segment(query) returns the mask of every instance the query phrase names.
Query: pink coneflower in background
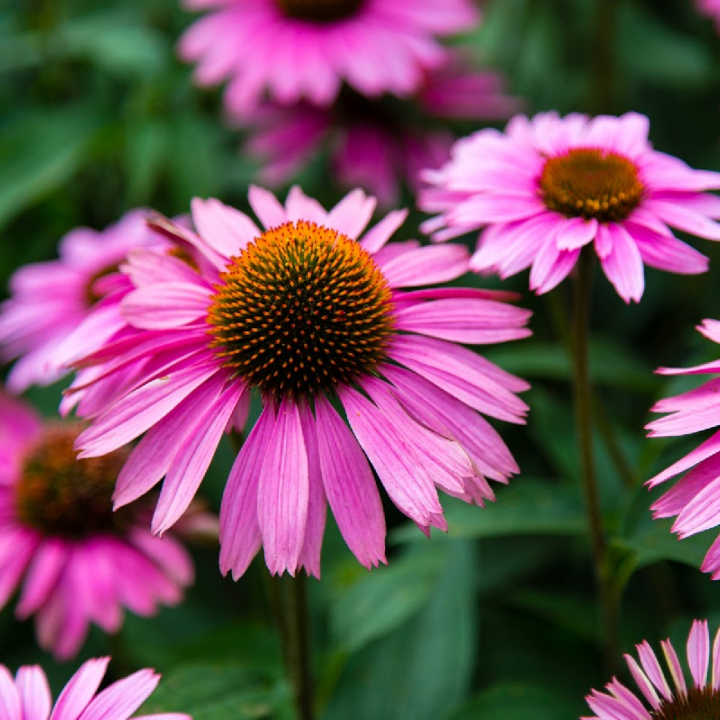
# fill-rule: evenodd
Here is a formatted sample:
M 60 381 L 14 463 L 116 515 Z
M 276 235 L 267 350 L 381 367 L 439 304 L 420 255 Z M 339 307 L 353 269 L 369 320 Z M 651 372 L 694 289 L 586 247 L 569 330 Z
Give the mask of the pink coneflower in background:
M 68 372 L 62 364 L 77 352 L 89 352 L 97 348 L 123 324 L 119 318 L 114 298 L 128 281 L 116 269 L 131 249 L 159 240 L 157 236 L 149 231 L 145 223 L 147 211 L 135 210 L 125 214 L 118 223 L 100 231 L 79 227 L 66 235 L 59 244 L 59 259 L 27 265 L 16 271 L 10 281 L 11 298 L 0 306 L 0 357 L 6 361 L 18 358 L 6 381 L 7 389 L 19 394 L 33 384 L 50 385 Z M 80 344 L 75 333 L 81 327 L 86 330 L 84 344 Z
M 77 440 L 84 457 L 103 455 L 145 432 L 117 480 L 116 506 L 137 499 L 165 476 L 152 527 L 161 534 L 175 522 L 193 496 L 229 423 L 242 430 L 252 390 L 258 391 L 264 405 L 231 470 L 221 506 L 221 569 L 239 578 L 262 545 L 270 572 L 320 574 L 320 553 L 328 502 L 349 548 L 367 568 L 385 561 L 385 520 L 371 465 L 394 503 L 424 531 L 447 528 L 436 488 L 478 504 L 494 497 L 486 478 L 503 482 L 518 469 L 501 438 L 480 413 L 511 422 L 522 422 L 527 408 L 515 395 L 528 385 L 457 343 L 487 344 L 527 337 L 528 312 L 501 302 L 507 294 L 460 288 L 413 289 L 455 279 L 466 271 L 467 253 L 460 245 L 422 247 L 415 241 L 387 244 L 407 213 L 395 210 L 361 236 L 372 216 L 376 201 L 357 189 L 329 211 L 294 187 L 284 206 L 266 190 L 252 187 L 248 198 L 265 231 L 246 215 L 215 200 L 193 200 L 192 213 L 197 235 L 159 217 L 153 225 L 166 236 L 189 242 L 214 263 L 215 272 L 200 272 L 166 254 L 136 250 L 126 269 L 137 288 L 122 301 L 127 322 L 144 331 L 127 343 L 110 344 L 88 360 L 102 372 L 94 386 L 105 388 L 112 402 Z
M 690 470 L 675 486 L 654 503 L 652 508 L 655 518 L 678 517 L 671 529 L 683 538 L 720 525 L 720 429 L 694 450 L 648 481 L 651 488 L 683 472 Z M 656 372 L 667 375 L 685 375 L 706 374 L 715 376 L 697 388 L 673 397 L 661 400 L 654 405 L 652 411 L 670 414 L 647 425 L 650 437 L 681 436 L 720 426 L 720 368 L 720 359 L 705 364 L 684 369 L 660 368 Z M 707 552 L 701 570 L 712 573 L 713 580 L 720 578 L 720 536 Z M 698 329 L 703 335 L 716 343 L 720 343 L 720 321 L 706 319 Z
M 647 641 L 636 646 L 639 662 L 626 653 L 625 658 L 631 674 L 640 691 L 638 696 L 615 678 L 606 686 L 607 692 L 592 691 L 586 699 L 595 716 L 581 720 L 696 720 L 720 717 L 720 633 L 716 636 L 711 650 L 707 621 L 694 621 L 688 637 L 686 654 L 693 685 L 688 687 L 679 658 L 670 640 L 660 642 L 670 675 L 668 679 L 656 655 Z
M 698 11 L 714 19 L 715 19 L 718 31 L 720 32 L 720 0 L 696 0 L 696 4 Z
M 592 244 L 607 277 L 625 302 L 639 301 L 644 291 L 644 264 L 675 273 L 699 274 L 707 269 L 707 258 L 672 235 L 670 227 L 713 240 L 720 240 L 720 225 L 710 219 L 720 217 L 720 198 L 703 191 L 720 188 L 720 173 L 694 170 L 678 159 L 653 150 L 648 140 L 648 118 L 631 112 L 620 117 L 599 116 L 591 119 L 578 113 L 561 118 L 555 113 L 541 113 L 530 119 L 523 116 L 512 118 L 504 134 L 488 128 L 455 143 L 451 161 L 439 170 L 423 174 L 429 187 L 420 194 L 419 205 L 424 211 L 441 214 L 425 223 L 423 229 L 440 241 L 482 228 L 470 268 L 480 273 L 493 272 L 505 278 L 530 267 L 530 288 L 541 294 L 550 290 L 570 274 L 582 249 Z
M 79 431 L 75 423 L 43 423 L 36 417 L 33 425 L 26 424 L 32 440 L 3 450 L 15 452 L 17 473 L 0 486 L 0 607 L 5 605 L 16 588 L 22 586 L 15 613 L 20 620 L 35 614 L 38 643 L 62 660 L 75 655 L 84 640 L 91 622 L 108 633 L 116 632 L 122 623 L 123 607 L 141 616 L 154 615 L 159 605 L 174 605 L 181 600 L 184 588 L 193 582 L 194 572 L 191 557 L 176 538 L 168 535 L 161 539 L 150 534 L 147 507 L 135 506 L 113 514 L 111 498 L 116 478 L 129 451 L 123 448 L 102 458 L 76 461 L 73 445 Z M 18 401 L 0 394 L 0 435 L 16 424 Z M 212 526 L 213 518 L 204 512 L 192 512 L 183 520 L 187 530 Z
M 226 108 L 241 116 L 265 98 L 285 104 L 306 100 L 316 105 L 329 105 L 337 97 L 343 81 L 366 97 L 376 97 L 387 92 L 406 98 L 422 83 L 423 71 L 443 63 L 446 51 L 435 37 L 469 29 L 479 21 L 478 12 L 471 0 L 414 0 L 410 2 L 387 2 L 383 0 L 186 0 L 185 5 L 190 10 L 215 9 L 191 26 L 179 40 L 179 53 L 185 60 L 198 63 L 194 77 L 203 86 L 230 80 L 225 95 Z
M 506 118 L 519 109 L 519 100 L 506 95 L 502 75 L 492 71 L 469 69 L 459 55 L 453 55 L 442 66 L 427 72 L 421 85 L 411 98 L 402 101 L 389 97 L 369 99 L 349 89 L 344 90 L 331 107 L 326 108 L 304 103 L 289 105 L 266 103 L 253 112 L 236 119 L 241 127 L 247 127 L 250 134 L 242 150 L 264 163 L 260 177 L 267 184 L 278 185 L 292 178 L 324 148 L 328 151 L 333 175 L 347 187 L 361 187 L 375 195 L 382 205 L 391 206 L 398 202 L 401 185 L 406 184 L 413 192 L 419 189 L 419 173 L 421 169 L 438 167 L 447 160 L 454 137 L 446 120 L 486 121 Z
M 104 657 L 85 661 L 67 683 L 53 707 L 51 693 L 45 674 L 39 666 L 23 666 L 19 668 L 14 679 L 5 665 L 0 665 L 0 716 L 5 720 L 104 720 L 128 720 L 133 717 L 137 720 L 192 720 L 188 714 L 167 713 L 138 716 L 133 715 L 152 693 L 160 680 L 160 676 L 150 669 L 141 670 L 111 684 L 98 693 L 98 689 L 105 674 L 110 658 Z

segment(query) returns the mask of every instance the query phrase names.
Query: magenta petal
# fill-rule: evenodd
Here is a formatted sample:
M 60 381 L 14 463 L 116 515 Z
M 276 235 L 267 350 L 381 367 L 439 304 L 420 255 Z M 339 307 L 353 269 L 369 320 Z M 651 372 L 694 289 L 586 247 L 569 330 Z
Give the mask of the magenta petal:
M 65 564 L 67 552 L 64 543 L 60 540 L 47 538 L 37 549 L 25 575 L 22 592 L 16 607 L 16 615 L 23 620 L 41 607 L 55 587 Z
M 390 419 L 372 403 L 356 391 L 349 388 L 343 388 L 339 395 L 354 434 L 376 471 L 388 494 L 400 510 L 421 525 L 426 526 L 431 524 L 432 514 L 443 512 L 431 479 L 422 464 L 421 459 L 393 425 Z
M 380 497 L 370 466 L 356 439 L 330 404 L 322 395 L 315 400 L 317 438 L 321 470 L 327 498 L 340 531 L 348 546 L 360 563 L 369 569 L 385 562 L 385 538 L 386 530 L 384 514 Z
M 266 562 L 271 574 L 280 574 L 286 570 L 294 577 L 298 565 L 306 530 L 309 496 L 308 462 L 298 408 L 292 401 L 284 400 L 278 409 L 274 431 L 266 450 L 266 457 L 261 470 L 258 489 L 258 519 L 263 540 Z
M 639 302 L 644 290 L 644 271 L 642 259 L 638 248 L 633 239 L 623 226 L 610 224 L 607 228 L 612 237 L 612 251 L 601 260 L 601 265 L 606 276 L 616 289 L 621 298 L 627 302 L 633 301 Z
M 258 522 L 258 484 L 262 467 L 275 426 L 274 409 L 266 405 L 259 418 L 246 439 L 232 467 L 223 495 L 220 512 L 220 569 L 225 574 L 232 569 L 233 579 L 237 580 L 245 571 L 260 548 L 262 539 Z
M 38 666 L 23 666 L 18 669 L 16 677 L 16 684 L 20 699 L 22 720 L 48 720 L 52 704 L 51 693 L 45 674 Z
M 260 231 L 247 215 L 214 199 L 203 200 L 199 198 L 194 198 L 191 203 L 193 220 L 200 235 L 216 251 L 227 258 L 237 255 L 247 244 L 260 235 Z
M 137 710 L 153 691 L 161 678 L 151 670 L 145 669 L 117 681 L 99 693 L 90 703 L 82 715 L 83 720 L 108 720 L 112 717 L 117 718 L 128 718 Z
M 697 689 L 704 688 L 707 682 L 707 673 L 708 669 L 710 644 L 709 639 L 708 624 L 706 620 L 703 621 L 694 621 L 691 628 L 687 643 L 687 654 L 688 664 Z
M 323 482 L 319 453 L 316 426 L 311 410 L 303 403 L 298 407 L 308 462 L 308 474 L 309 484 L 307 520 L 303 545 L 299 561 L 299 566 L 305 568 L 308 573 L 320 579 L 321 555 L 322 542 L 326 523 L 327 502 Z
M 363 190 L 358 188 L 347 194 L 327 215 L 327 225 L 353 239 L 357 239 L 369 222 L 375 209 L 376 203 L 375 198 L 366 196 Z
M 91 457 L 105 454 L 129 442 L 155 424 L 205 381 L 217 372 L 217 364 L 210 363 L 192 367 L 150 382 L 129 394 L 115 404 L 88 429 L 79 436 L 76 445 L 82 451 L 78 457 Z
M 238 390 L 237 385 L 230 385 L 215 403 L 210 405 L 184 444 L 182 450 L 172 461 L 162 488 L 152 523 L 152 533 L 161 534 L 175 523 L 185 511 L 195 495 L 212 459 L 237 402 Z
M 400 227 L 407 217 L 408 210 L 395 210 L 387 214 L 387 215 L 367 232 L 363 236 L 359 243 L 366 251 L 373 255 L 383 248 L 394 232 Z
M 196 284 L 173 282 L 166 282 L 135 289 L 122 300 L 121 309 L 123 316 L 130 325 L 145 329 L 162 329 L 176 327 L 188 324 L 206 316 L 211 295 L 208 290 Z
M 396 312 L 396 328 L 460 343 L 479 344 L 499 343 L 529 336 L 532 332 L 524 327 L 532 312 L 511 305 L 490 300 L 474 299 L 441 299 L 430 302 L 421 303 L 399 308 Z
M 95 694 L 106 671 L 110 658 L 104 657 L 85 662 L 73 676 L 64 688 L 55 704 L 50 720 L 77 720 Z
M 251 185 L 248 194 L 248 200 L 253 210 L 266 229 L 278 227 L 288 221 L 287 213 L 282 205 L 272 193 L 264 189 L 257 186 Z
M 0 717 L 9 720 L 24 720 L 21 711 L 20 698 L 14 681 L 8 670 L 4 665 L 0 665 Z
M 455 279 L 468 270 L 469 255 L 466 249 L 460 245 L 448 245 L 444 246 L 426 246 L 410 250 L 387 262 L 381 269 L 391 288 L 408 287 L 414 287 L 439 283 Z

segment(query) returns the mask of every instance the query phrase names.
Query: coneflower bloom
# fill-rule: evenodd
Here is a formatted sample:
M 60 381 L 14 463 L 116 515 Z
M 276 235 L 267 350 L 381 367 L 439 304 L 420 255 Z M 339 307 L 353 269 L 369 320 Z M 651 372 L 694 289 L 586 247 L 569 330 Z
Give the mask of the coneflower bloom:
M 384 0 L 186 0 L 185 5 L 190 10 L 214 10 L 193 24 L 180 39 L 179 52 L 185 60 L 198 63 L 194 77 L 203 86 L 230 80 L 224 99 L 228 109 L 242 115 L 266 97 L 285 104 L 306 100 L 316 105 L 330 105 L 336 97 L 343 82 L 365 96 L 375 97 L 387 92 L 402 97 L 408 96 L 421 84 L 424 70 L 442 64 L 447 51 L 437 40 L 437 36 L 460 32 L 472 27 L 479 21 L 478 13 L 471 0 L 415 0 L 411 3 L 389 3 Z
M 648 119 L 632 112 L 620 117 L 571 115 L 561 118 L 553 112 L 512 118 L 504 134 L 488 128 L 455 143 L 451 159 L 442 169 L 423 173 L 429 187 L 420 194 L 419 205 L 423 210 L 440 214 L 425 223 L 423 229 L 439 241 L 482 228 L 470 268 L 480 273 L 493 272 L 505 278 L 531 267 L 530 288 L 541 294 L 560 283 L 572 270 L 583 248 L 592 244 L 607 277 L 625 302 L 639 301 L 644 291 L 644 264 L 675 273 L 689 274 L 705 272 L 708 258 L 673 236 L 670 227 L 713 240 L 720 240 L 720 225 L 711 219 L 720 217 L 720 198 L 703 191 L 720 188 L 720 173 L 693 170 L 680 160 L 654 150 L 648 140 Z
M 720 525 L 720 429 L 716 431 L 694 450 L 648 481 L 649 487 L 654 487 L 688 470 L 686 475 L 651 506 L 655 518 L 678 517 L 671 529 L 683 538 Z M 691 375 L 704 374 L 714 376 L 699 387 L 676 396 L 661 400 L 654 405 L 651 411 L 669 414 L 646 425 L 651 437 L 682 436 L 720 426 L 720 359 L 697 366 L 683 369 L 661 368 L 656 372 L 667 375 Z M 720 578 L 720 536 L 711 546 L 702 564 L 703 571 L 712 573 L 713 580 Z M 710 340 L 720 344 L 720 321 L 706 319 L 697 329 Z
M 369 99 L 347 88 L 341 92 L 333 105 L 327 108 L 306 103 L 288 105 L 265 103 L 255 111 L 235 119 L 240 127 L 247 127 L 249 136 L 243 147 L 245 153 L 259 158 L 263 165 L 260 177 L 271 186 L 283 183 L 294 176 L 322 150 L 328 151 L 333 174 L 346 187 L 362 187 L 376 196 L 381 204 L 388 206 L 396 205 L 403 183 L 416 192 L 419 188 L 419 173 L 424 168 L 437 168 L 449 159 L 449 150 L 455 138 L 446 120 L 488 121 L 507 118 L 519 109 L 519 101 L 505 93 L 503 78 L 494 71 L 470 69 L 460 55 L 453 55 L 441 66 L 426 73 L 422 83 L 410 99 L 400 100 L 387 96 Z
M 50 688 L 43 670 L 37 665 L 19 667 L 14 679 L 5 665 L 0 665 L 0 714 L 4 720 L 112 720 L 128 720 L 133 717 L 137 720 L 192 720 L 190 716 L 182 713 L 167 713 L 138 716 L 133 715 L 152 693 L 160 680 L 160 676 L 150 669 L 143 669 L 111 684 L 98 693 L 99 688 L 106 671 L 110 658 L 102 657 L 84 662 L 66 685 L 53 706 Z
M 78 352 L 85 354 L 97 348 L 123 325 L 118 315 L 115 300 L 119 290 L 125 286 L 127 280 L 117 272 L 117 267 L 131 249 L 157 241 L 157 236 L 149 231 L 145 223 L 146 211 L 135 210 L 125 214 L 118 223 L 100 231 L 77 227 L 60 241 L 58 259 L 24 266 L 15 272 L 10 281 L 11 298 L 0 306 L 0 357 L 6 361 L 18 358 L 7 378 L 6 388 L 18 394 L 32 385 L 50 385 L 68 372 L 63 364 Z
M 625 658 L 630 672 L 640 691 L 637 695 L 614 678 L 606 687 L 607 692 L 593 691 L 585 698 L 595 715 L 581 720 L 694 720 L 720 717 L 720 632 L 715 638 L 711 649 L 707 621 L 694 621 L 688 637 L 686 655 L 692 681 L 688 687 L 679 658 L 670 640 L 661 641 L 662 650 L 669 672 L 669 678 L 664 671 L 656 655 L 647 640 L 636 646 L 639 662 L 626 653 Z
M 92 622 L 108 633 L 116 632 L 121 626 L 124 607 L 141 616 L 153 615 L 160 605 L 175 605 L 182 599 L 184 588 L 193 583 L 194 571 L 190 555 L 172 534 L 161 539 L 150 534 L 148 508 L 138 505 L 113 514 L 111 497 L 117 476 L 130 450 L 121 448 L 100 459 L 76 460 L 73 444 L 79 432 L 75 423 L 42 422 L 36 417 L 33 424 L 28 423 L 29 440 L 12 447 L 17 455 L 13 464 L 17 472 L 0 483 L 0 608 L 6 604 L 16 589 L 21 587 L 15 613 L 20 620 L 35 615 L 38 643 L 61 660 L 76 655 Z M 16 423 L 18 400 L 0 394 L 0 429 L 3 434 Z M 204 512 L 183 521 L 200 525 L 209 517 Z
M 270 572 L 294 574 L 299 567 L 318 577 L 327 502 L 351 551 L 367 568 L 384 561 L 385 520 L 372 466 L 393 502 L 424 531 L 447 528 L 436 487 L 478 505 L 494 496 L 485 478 L 503 482 L 518 469 L 501 438 L 480 413 L 511 422 L 522 422 L 527 407 L 515 394 L 528 386 L 458 343 L 493 343 L 525 337 L 528 312 L 502 302 L 503 294 L 463 288 L 421 288 L 457 278 L 467 270 L 467 253 L 460 245 L 421 247 L 416 241 L 386 244 L 407 213 L 395 210 L 364 234 L 376 202 L 357 189 L 328 211 L 294 187 L 284 206 L 268 191 L 253 186 L 248 200 L 266 230 L 260 230 L 250 217 L 215 200 L 193 200 L 192 215 L 197 235 L 161 217 L 152 223 L 164 235 L 192 243 L 216 268 L 204 273 L 167 254 L 139 250 L 131 255 L 127 271 L 137 287 L 121 303 L 127 321 L 144 332 L 128 341 L 108 345 L 87 361 L 99 363 L 95 387 L 105 387 L 113 402 L 78 439 L 82 457 L 100 456 L 145 433 L 118 478 L 115 498 L 117 507 L 136 499 L 165 477 L 151 528 L 160 534 L 175 522 L 197 490 L 226 426 L 242 429 L 252 391 L 260 394 L 263 407 L 231 470 L 221 506 L 221 569 L 239 578 L 262 545 Z

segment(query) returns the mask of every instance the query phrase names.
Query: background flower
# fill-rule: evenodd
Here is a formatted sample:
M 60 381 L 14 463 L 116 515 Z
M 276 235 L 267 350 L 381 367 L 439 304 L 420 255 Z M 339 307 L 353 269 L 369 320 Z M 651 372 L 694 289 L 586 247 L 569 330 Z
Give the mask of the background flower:
M 0 394 L 0 436 L 6 436 L 10 427 L 19 436 L 17 444 L 2 447 L 4 452 L 16 454 L 0 491 L 0 606 L 4 606 L 18 586 L 21 590 L 15 613 L 20 620 L 35 614 L 38 643 L 61 660 L 76 655 L 92 622 L 108 633 L 116 633 L 121 626 L 124 607 L 143 617 L 154 614 L 160 605 L 176 605 L 194 578 L 193 562 L 184 547 L 172 534 L 160 539 L 149 534 L 149 513 L 140 505 L 113 514 L 111 498 L 117 475 L 129 451 L 123 448 L 101 459 L 76 460 L 73 447 L 79 428 L 71 423 L 30 421 L 30 407 L 21 408 L 19 401 Z M 207 524 L 212 518 L 192 510 L 184 521 L 190 530 Z M 27 416 L 25 436 L 21 437 L 16 422 L 18 408 Z M 176 528 L 183 532 L 183 521 Z
M 625 302 L 639 301 L 644 291 L 644 264 L 679 274 L 705 272 L 708 259 L 672 235 L 671 227 L 709 239 L 720 240 L 720 225 L 711 219 L 720 217 L 720 198 L 703 191 L 720 188 L 720 173 L 693 170 L 680 160 L 653 150 L 647 139 L 649 126 L 647 118 L 632 112 L 621 117 L 570 115 L 563 118 L 553 113 L 539 113 L 532 120 L 520 115 L 511 120 L 504 134 L 488 128 L 455 143 L 452 160 L 439 170 L 425 172 L 428 187 L 420 194 L 419 205 L 424 211 L 441 213 L 423 226 L 438 242 L 483 227 L 470 267 L 479 273 L 494 272 L 505 278 L 530 267 L 530 288 L 542 294 L 559 284 L 572 270 L 583 247 L 592 244 L 605 274 Z
M 466 270 L 467 252 L 460 246 L 420 248 L 417 242 L 386 244 L 406 215 L 395 210 L 363 235 L 376 203 L 357 189 L 328 212 L 297 188 L 291 189 L 284 208 L 270 192 L 252 187 L 248 200 L 267 231 L 261 232 L 249 217 L 214 200 L 194 200 L 192 210 L 197 236 L 161 218 L 152 223 L 162 234 L 193 243 L 216 268 L 204 274 L 166 254 L 137 252 L 130 258 L 128 273 L 137 288 L 121 302 L 127 323 L 145 331 L 128 343 L 111 344 L 95 355 L 101 372 L 95 385 L 109 388 L 113 400 L 77 441 L 83 458 L 102 455 L 147 431 L 120 474 L 115 497 L 118 506 L 137 498 L 166 476 L 153 520 L 154 533 L 168 529 L 186 508 L 206 471 L 228 422 L 242 430 L 252 389 L 260 392 L 264 408 L 235 461 L 225 490 L 221 512 L 221 568 L 240 577 L 262 544 L 271 573 L 295 572 L 299 566 L 318 577 L 327 501 L 349 547 L 367 568 L 385 561 L 385 520 L 371 465 L 396 506 L 424 530 L 447 527 L 435 486 L 470 503 L 494 498 L 486 478 L 503 482 L 518 469 L 499 435 L 479 414 L 521 423 L 527 406 L 514 395 L 528 385 L 456 343 L 490 344 L 525 337 L 528 312 L 502 303 L 503 294 L 460 288 L 413 289 L 455 279 Z M 345 410 L 349 429 L 333 405 Z
M 334 0 L 322 2 L 307 2 L 303 0 L 186 0 L 187 9 L 215 8 L 213 12 L 195 22 L 180 39 L 179 52 L 185 60 L 199 63 L 194 76 L 201 85 L 214 84 L 226 79 L 231 80 L 224 97 L 227 109 L 241 116 L 253 108 L 267 93 L 270 99 L 286 104 L 305 99 L 316 105 L 329 105 L 336 97 L 343 81 L 365 96 L 375 97 L 387 91 L 403 98 L 415 91 L 422 81 L 423 72 L 442 63 L 446 52 L 435 37 L 468 29 L 478 21 L 478 13 L 469 0 L 418 0 L 405 4 L 389 4 L 381 0 Z
M 696 0 L 696 4 L 699 11 L 715 19 L 720 32 L 720 2 L 717 0 Z
M 66 235 L 59 244 L 59 259 L 26 265 L 15 272 L 10 281 L 11 298 L 0 305 L 0 355 L 6 361 L 18 358 L 7 379 L 7 388 L 13 392 L 22 392 L 33 384 L 48 385 L 56 381 L 69 371 L 63 364 L 77 353 L 88 352 L 98 347 L 123 325 L 117 314 L 117 301 L 126 287 L 124 277 L 116 271 L 130 250 L 158 240 L 145 226 L 146 210 L 135 210 L 126 214 L 118 223 L 100 231 L 79 227 Z M 87 319 L 92 308 L 92 320 Z
M 252 112 L 236 117 L 239 127 L 247 126 L 249 135 L 243 147 L 244 151 L 259 158 L 263 165 L 260 178 L 273 186 L 288 181 L 323 150 L 328 151 L 332 173 L 348 188 L 359 186 L 371 192 L 384 205 L 390 207 L 398 202 L 402 185 L 418 191 L 420 169 L 438 167 L 447 160 L 454 137 L 448 120 L 488 121 L 506 118 L 518 109 L 519 101 L 507 95 L 502 77 L 497 72 L 475 69 L 460 54 L 450 56 L 441 66 L 424 72 L 424 79 L 412 96 L 401 101 L 388 96 L 369 99 L 350 89 L 344 89 L 329 108 L 305 102 L 292 105 L 265 103 Z
M 676 485 L 651 506 L 656 518 L 677 517 L 672 530 L 683 538 L 720 525 L 720 430 L 716 432 L 688 454 L 648 481 L 649 487 L 654 487 L 683 472 L 690 470 Z M 647 424 L 650 437 L 680 436 L 720 426 L 720 400 L 718 393 L 720 378 L 714 377 L 697 388 L 659 401 L 652 408 L 652 412 L 669 413 L 664 417 Z M 660 368 L 656 372 L 665 375 L 678 375 L 715 374 L 720 372 L 720 360 L 684 369 Z M 707 553 L 702 566 L 703 571 L 712 573 L 713 580 L 720 578 L 720 538 L 718 538 Z M 720 344 L 720 321 L 706 319 L 698 329 L 703 335 Z
M 720 635 L 716 635 L 711 651 L 707 621 L 694 621 L 688 637 L 686 654 L 693 685 L 688 687 L 680 661 L 670 640 L 660 642 L 674 687 L 674 692 L 652 648 L 646 641 L 636 646 L 640 664 L 631 655 L 625 655 L 628 667 L 641 693 L 640 697 L 631 692 L 615 678 L 606 686 L 606 694 L 595 690 L 585 699 L 597 715 L 583 720 L 649 720 L 653 718 L 710 718 L 716 716 L 720 707 L 720 668 L 719 664 Z M 708 679 L 708 669 L 711 673 Z
M 77 720 L 95 718 L 106 720 L 128 720 L 131 716 L 141 720 L 191 720 L 189 715 L 178 713 L 168 713 L 139 716 L 133 715 L 157 686 L 161 677 L 149 669 L 141 670 L 125 678 L 114 682 L 98 693 L 98 689 L 106 671 L 110 657 L 87 660 L 71 678 L 53 706 L 51 692 L 44 672 L 38 665 L 19 667 L 14 679 L 5 665 L 0 665 L 0 705 L 7 720 L 46 720 L 50 717 L 57 720 Z

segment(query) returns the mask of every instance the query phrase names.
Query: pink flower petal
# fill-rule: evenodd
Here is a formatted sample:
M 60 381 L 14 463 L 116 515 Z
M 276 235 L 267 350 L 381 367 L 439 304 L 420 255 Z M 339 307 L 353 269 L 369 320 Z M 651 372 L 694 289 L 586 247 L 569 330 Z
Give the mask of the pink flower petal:
M 273 407 L 265 406 L 258 420 L 250 432 L 235 460 L 225 487 L 220 510 L 220 567 L 223 575 L 232 570 L 233 579 L 237 580 L 245 571 L 260 548 L 262 541 L 258 519 L 258 486 L 260 474 L 275 427 L 275 413 Z
M 51 692 L 45 675 L 39 666 L 25 666 L 18 669 L 16 677 L 16 684 L 20 699 L 22 720 L 48 720 L 52 704 Z
M 285 571 L 294 576 L 297 568 L 305 534 L 309 497 L 308 461 L 298 409 L 292 401 L 284 400 L 278 410 L 273 435 L 268 444 L 265 458 L 260 475 L 258 490 L 258 520 L 263 540 L 266 563 L 271 574 L 280 574 Z
M 707 675 L 709 659 L 709 639 L 708 624 L 705 619 L 704 621 L 694 621 L 691 628 L 687 643 L 687 656 L 689 667 L 695 683 L 695 687 L 699 689 L 704 688 L 707 683 Z
M 206 317 L 210 300 L 206 289 L 192 284 L 167 282 L 143 287 L 134 290 L 122 300 L 121 311 L 126 321 L 136 327 L 146 329 L 163 329 L 186 325 L 202 318 Z
M 82 714 L 82 720 L 110 720 L 114 718 L 125 720 L 133 714 L 151 694 L 159 682 L 160 677 L 151 670 L 145 669 L 137 672 L 127 677 L 117 681 L 99 693 L 90 703 Z
M 606 227 L 612 238 L 612 251 L 600 261 L 605 274 L 625 302 L 635 301 L 639 302 L 644 290 L 644 271 L 641 255 L 633 239 L 623 226 L 610 224 Z
M 257 186 L 251 185 L 248 194 L 248 200 L 253 210 L 265 228 L 268 229 L 275 228 L 287 222 L 288 218 L 285 209 L 282 205 L 272 193 Z
M 414 287 L 439 283 L 455 279 L 467 271 L 469 257 L 466 249 L 460 245 L 448 245 L 444 246 L 427 246 L 408 251 L 384 264 L 381 269 L 391 288 Z
M 87 661 L 80 667 L 63 689 L 54 707 L 50 720 L 77 720 L 95 694 L 105 674 L 110 658 L 104 657 Z
M 260 231 L 252 220 L 245 214 L 214 199 L 203 200 L 199 198 L 193 198 L 191 204 L 193 220 L 200 236 L 216 251 L 227 258 L 237 255 L 253 240 L 260 236 Z
M 381 500 L 369 464 L 356 439 L 330 404 L 322 395 L 315 399 L 317 438 L 320 464 L 326 495 L 341 533 L 350 549 L 362 565 L 369 569 L 385 562 L 385 520 Z

